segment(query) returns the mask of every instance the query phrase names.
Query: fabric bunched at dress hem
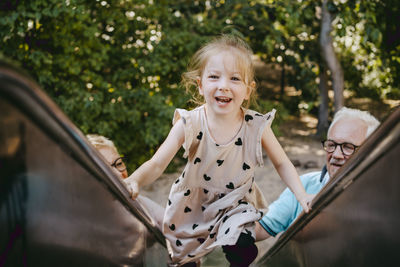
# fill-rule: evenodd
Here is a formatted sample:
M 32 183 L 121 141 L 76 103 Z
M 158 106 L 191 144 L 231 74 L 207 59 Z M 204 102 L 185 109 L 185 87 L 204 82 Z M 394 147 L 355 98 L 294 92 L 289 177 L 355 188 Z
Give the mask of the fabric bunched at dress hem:
M 263 166 L 261 138 L 264 128 L 270 126 L 275 114 L 275 110 L 263 115 L 251 110 L 243 110 L 244 117 L 242 126 L 233 140 L 226 144 L 217 144 L 211 136 L 208 130 L 204 105 L 191 111 L 176 109 L 173 124 L 180 119 L 184 121 L 185 140 L 183 146 L 185 150 L 184 157 L 188 158 L 185 168 L 181 175 L 173 184 L 169 196 L 163 223 L 163 232 L 167 239 L 167 243 L 172 262 L 182 264 L 197 260 L 218 246 L 227 245 L 234 245 L 242 232 L 255 236 L 254 232 L 255 222 L 261 218 L 263 213 L 267 208 L 267 204 L 254 180 L 254 174 L 256 166 Z

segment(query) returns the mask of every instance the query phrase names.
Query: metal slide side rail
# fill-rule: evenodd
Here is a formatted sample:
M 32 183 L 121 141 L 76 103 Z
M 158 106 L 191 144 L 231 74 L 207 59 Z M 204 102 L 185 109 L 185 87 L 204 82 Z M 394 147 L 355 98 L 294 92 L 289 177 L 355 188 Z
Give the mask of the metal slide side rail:
M 92 178 L 102 185 L 125 209 L 140 221 L 148 230 L 153 237 L 158 242 L 164 247 L 166 247 L 165 239 L 160 230 L 156 227 L 154 219 L 149 217 L 144 208 L 136 201 L 130 199 L 129 194 L 123 182 L 119 180 L 108 165 L 104 161 L 101 156 L 89 143 L 86 138 L 81 132 L 65 115 L 58 107 L 40 88 L 28 75 L 24 74 L 22 70 L 16 68 L 7 63 L 0 61 L 0 100 L 5 101 L 0 108 L 4 109 L 10 102 L 22 114 L 31 120 L 33 126 L 38 128 L 65 152 L 86 172 L 90 174 Z M 15 231 L 8 237 L 4 236 L 0 238 L 8 244 L 5 251 L 1 251 L 0 264 L 7 257 L 8 249 L 12 244 L 12 239 L 15 235 Z M 0 177 L 0 182 L 4 182 L 4 177 Z M 0 218 L 2 209 L 0 205 Z M 0 235 L 4 233 L 0 229 Z

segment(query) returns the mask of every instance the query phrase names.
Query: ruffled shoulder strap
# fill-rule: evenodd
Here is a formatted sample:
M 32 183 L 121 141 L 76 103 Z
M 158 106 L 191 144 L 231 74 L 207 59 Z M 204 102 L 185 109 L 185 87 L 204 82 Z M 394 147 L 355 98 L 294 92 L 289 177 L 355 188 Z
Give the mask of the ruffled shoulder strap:
M 191 148 L 193 151 L 192 145 L 195 137 L 195 133 L 197 133 L 200 126 L 199 121 L 199 108 L 197 108 L 191 111 L 190 111 L 183 109 L 176 109 L 174 115 L 172 123 L 174 124 L 180 119 L 182 119 L 184 126 L 185 139 L 183 144 L 184 152 L 183 157 L 187 158 L 190 154 L 189 155 Z
M 257 159 L 260 166 L 263 166 L 264 160 L 263 162 L 262 147 L 262 134 L 266 126 L 267 127 L 271 127 L 272 121 L 273 121 L 275 117 L 276 111 L 277 110 L 273 109 L 271 111 L 265 114 L 261 117 L 262 119 L 262 121 L 258 131 L 257 140 L 257 152 L 256 150 L 257 155 Z
M 269 112 L 265 114 L 261 114 L 255 111 L 251 110 L 247 110 L 245 114 L 245 119 L 251 127 L 255 130 L 257 134 L 256 135 L 256 158 L 258 165 L 262 167 L 264 164 L 262 151 L 262 135 L 265 128 L 266 127 L 271 127 L 272 122 L 275 116 L 276 110 L 274 109 Z

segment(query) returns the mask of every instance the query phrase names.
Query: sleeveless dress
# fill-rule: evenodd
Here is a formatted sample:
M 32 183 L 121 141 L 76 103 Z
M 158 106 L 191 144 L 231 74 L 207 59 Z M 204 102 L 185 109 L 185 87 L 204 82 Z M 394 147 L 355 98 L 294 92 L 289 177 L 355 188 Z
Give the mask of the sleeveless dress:
M 173 120 L 173 124 L 182 118 L 184 125 L 185 140 L 183 145 L 184 151 L 184 157 L 188 158 L 187 163 L 181 175 L 172 185 L 167 204 L 163 222 L 163 232 L 167 240 L 167 245 L 172 262 L 180 264 L 195 261 L 213 250 L 216 246 L 229 245 L 234 245 L 242 232 L 254 236 L 255 221 L 260 220 L 268 205 L 254 180 L 255 166 L 263 166 L 262 146 L 261 141 L 263 130 L 270 126 L 275 114 L 275 110 L 263 115 L 251 110 L 242 109 L 244 116 L 242 126 L 233 140 L 226 144 L 217 144 L 211 136 L 208 130 L 204 105 L 191 111 L 176 109 Z

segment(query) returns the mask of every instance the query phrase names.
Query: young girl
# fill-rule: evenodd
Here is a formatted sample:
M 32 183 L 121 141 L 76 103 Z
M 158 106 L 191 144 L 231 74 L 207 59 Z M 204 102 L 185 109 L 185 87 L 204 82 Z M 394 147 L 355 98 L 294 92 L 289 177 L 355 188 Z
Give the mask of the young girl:
M 257 257 L 257 249 L 255 245 L 255 222 L 263 216 L 257 205 L 262 197 L 254 181 L 254 171 L 257 166 L 263 166 L 262 148 L 264 148 L 280 176 L 294 193 L 307 213 L 310 196 L 306 194 L 294 167 L 284 152 L 273 133 L 270 126 L 275 114 L 275 110 L 264 115 L 242 107 L 243 102 L 248 103 L 255 90 L 254 73 L 252 61 L 252 51 L 245 42 L 236 37 L 224 35 L 203 46 L 193 57 L 188 72 L 183 75 L 183 82 L 188 90 L 195 88 L 195 100 L 199 95 L 205 100 L 204 104 L 191 111 L 177 109 L 173 119 L 173 126 L 167 138 L 151 159 L 138 168 L 126 181 L 131 191 L 133 200 L 137 197 L 140 187 L 151 183 L 159 177 L 183 144 L 184 156 L 188 158 L 186 167 L 181 175 L 172 185 L 164 217 L 163 228 L 172 262 L 180 265 L 194 263 L 217 246 L 222 246 L 228 260 L 232 266 L 247 266 Z

